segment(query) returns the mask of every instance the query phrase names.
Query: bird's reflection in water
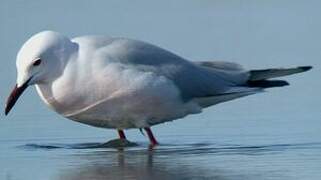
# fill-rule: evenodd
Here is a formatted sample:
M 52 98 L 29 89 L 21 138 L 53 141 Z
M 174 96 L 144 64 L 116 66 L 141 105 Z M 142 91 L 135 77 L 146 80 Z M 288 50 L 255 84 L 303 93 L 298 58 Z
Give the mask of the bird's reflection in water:
M 215 180 L 236 179 L 231 177 L 228 178 L 224 172 L 219 170 L 210 170 L 200 166 L 205 163 L 201 160 L 197 163 L 194 161 L 189 163 L 183 160 L 185 155 L 179 155 L 179 158 L 174 154 L 163 153 L 156 150 L 151 151 L 149 150 L 137 150 L 127 151 L 118 150 L 117 152 L 113 151 L 103 151 L 87 153 L 77 156 L 78 161 L 70 168 L 65 169 L 60 172 L 57 179 L 66 180 L 85 180 L 92 179 L 99 180 L 103 179 L 118 180 L 173 180 L 181 180 L 208 179 Z M 81 162 L 79 165 L 79 157 Z M 205 165 L 208 166 L 212 165 Z
M 239 158 L 240 156 L 244 158 L 248 157 L 249 159 L 267 157 L 265 156 L 278 154 L 289 150 L 294 151 L 298 149 L 320 149 L 321 143 L 283 144 L 272 144 L 257 146 L 253 146 L 206 144 L 164 145 L 158 146 L 151 151 L 146 145 L 138 145 L 133 147 L 117 148 L 105 148 L 106 144 L 93 143 L 67 145 L 61 144 L 49 144 L 45 145 L 33 144 L 24 145 L 23 148 L 32 149 L 47 149 L 45 150 L 59 149 L 65 151 L 63 161 L 64 166 L 60 167 L 55 177 L 61 180 L 83 180 L 91 179 L 98 180 L 102 179 L 121 180 L 192 180 L 205 179 L 216 180 L 245 179 L 249 180 L 254 179 L 262 179 L 262 177 L 282 177 L 282 173 L 278 172 L 267 172 L 263 169 L 252 167 L 252 171 L 244 171 L 236 165 L 235 157 Z M 244 165 L 248 166 L 249 161 L 244 160 L 240 165 Z M 73 154 L 66 155 L 69 151 Z M 265 162 L 260 162 L 263 166 Z
M 104 179 L 119 180 L 194 180 L 202 179 L 217 180 L 250 180 L 273 179 L 293 179 L 293 172 L 287 164 L 292 164 L 299 168 L 306 168 L 302 162 L 307 158 L 303 156 L 298 157 L 290 155 L 305 152 L 320 152 L 321 146 L 321 142 L 277 144 L 256 144 L 252 145 L 220 143 L 174 144 L 162 144 L 151 150 L 148 149 L 148 145 L 139 143 L 135 146 L 119 148 L 113 143 L 91 143 L 71 144 L 28 144 L 18 147 L 23 153 L 27 152 L 27 162 L 31 164 L 38 158 L 45 165 L 42 170 L 49 171 L 50 174 L 45 174 L 43 179 L 49 179 L 70 180 L 83 180 L 87 179 L 100 180 Z M 320 171 L 316 171 L 310 175 L 318 175 Z M 318 159 L 314 162 L 318 163 Z

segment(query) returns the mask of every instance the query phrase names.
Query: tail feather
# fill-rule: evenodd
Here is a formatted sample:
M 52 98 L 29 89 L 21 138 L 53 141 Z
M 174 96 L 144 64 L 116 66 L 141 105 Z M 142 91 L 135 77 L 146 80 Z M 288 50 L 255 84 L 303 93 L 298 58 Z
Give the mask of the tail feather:
M 253 70 L 249 71 L 250 73 L 249 81 L 256 81 L 270 79 L 272 78 L 285 76 L 290 75 L 307 71 L 311 69 L 313 67 L 309 66 L 299 66 L 301 67 L 291 68 L 285 68 L 271 69 L 257 70 Z
M 286 81 L 282 80 L 268 80 L 268 79 L 285 76 L 303 72 L 310 70 L 313 67 L 309 66 L 299 66 L 301 67 L 292 68 L 280 69 L 282 68 L 276 69 L 254 70 L 248 71 L 250 72 L 250 76 L 248 82 L 247 80 L 247 85 L 250 87 L 269 88 L 274 87 L 280 87 L 289 85 L 290 84 Z
M 227 79 L 232 79 L 231 81 L 235 82 L 235 79 L 237 79 L 236 82 L 241 82 L 242 85 L 248 87 L 261 88 L 280 87 L 289 85 L 288 81 L 280 80 L 274 80 L 273 78 L 281 77 L 304 72 L 310 70 L 313 66 L 301 66 L 293 68 L 277 68 L 267 69 L 255 70 L 245 71 L 239 64 L 227 62 L 215 61 L 202 61 L 200 62 L 194 62 L 198 65 L 211 69 L 215 71 L 222 70 L 219 72 L 223 73 L 224 72 Z
M 290 85 L 287 81 L 274 79 L 273 78 L 285 76 L 303 72 L 310 70 L 313 67 L 309 66 L 302 66 L 294 68 L 281 68 L 275 69 L 253 70 L 247 71 L 243 69 L 240 65 L 232 63 L 225 62 L 209 61 L 204 61 L 202 62 L 196 62 L 196 64 L 214 71 L 220 73 L 224 73 L 225 80 L 229 80 L 232 81 L 238 78 L 241 79 L 237 85 L 232 87 L 223 94 L 216 94 L 208 96 L 194 98 L 193 101 L 197 102 L 200 106 L 204 108 L 220 103 L 246 96 L 261 92 L 266 88 L 279 87 Z

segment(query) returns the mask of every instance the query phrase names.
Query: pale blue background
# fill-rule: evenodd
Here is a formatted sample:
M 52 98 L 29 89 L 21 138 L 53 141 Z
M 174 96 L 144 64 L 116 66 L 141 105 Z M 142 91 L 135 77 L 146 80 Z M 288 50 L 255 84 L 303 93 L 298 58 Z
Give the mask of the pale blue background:
M 113 130 L 98 129 L 66 120 L 48 109 L 41 101 L 32 87 L 25 92 L 9 116 L 0 115 L 0 179 L 78 179 L 82 176 L 89 175 L 98 179 L 107 176 L 112 179 L 149 179 L 158 176 L 168 179 L 273 179 L 319 179 L 321 175 L 321 118 L 320 78 L 321 44 L 321 1 L 276 1 L 243 1 L 239 0 L 221 1 L 200 0 L 160 1 L 88 1 L 82 0 L 68 1 L 58 0 L 52 1 L 2 0 L 0 4 L 0 43 L 1 55 L 0 78 L 1 85 L 0 94 L 1 105 L 0 109 L 4 109 L 5 100 L 15 82 L 16 75 L 15 64 L 15 56 L 22 44 L 33 34 L 43 30 L 51 30 L 58 31 L 70 37 L 89 34 L 101 34 L 111 36 L 123 36 L 147 41 L 163 47 L 191 60 L 222 60 L 238 62 L 248 68 L 284 67 L 302 65 L 313 65 L 314 69 L 308 73 L 287 77 L 292 86 L 272 89 L 265 93 L 237 100 L 209 108 L 199 115 L 195 115 L 173 122 L 154 127 L 154 133 L 163 145 L 151 154 L 147 150 L 147 139 L 136 130 L 129 130 L 128 135 L 129 139 L 140 143 L 141 147 L 126 150 L 122 153 L 109 149 L 91 150 L 65 149 L 77 143 L 104 142 L 117 136 Z M 44 145 L 63 148 L 53 149 L 42 148 Z

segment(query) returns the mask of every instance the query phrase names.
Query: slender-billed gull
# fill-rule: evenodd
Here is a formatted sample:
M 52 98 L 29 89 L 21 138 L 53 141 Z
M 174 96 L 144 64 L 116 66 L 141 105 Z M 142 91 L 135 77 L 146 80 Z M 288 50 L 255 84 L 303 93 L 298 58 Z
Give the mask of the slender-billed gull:
M 66 118 L 92 126 L 117 129 L 121 139 L 126 139 L 123 129 L 136 128 L 145 129 L 152 145 L 156 145 L 157 141 L 153 135 L 150 126 L 185 117 L 190 114 L 200 113 L 202 109 L 219 103 L 260 92 L 266 88 L 284 86 L 289 84 L 283 80 L 271 80 L 269 79 L 303 72 L 309 70 L 311 66 L 304 66 L 293 68 L 280 69 L 246 70 L 239 65 L 234 63 L 214 61 L 192 62 L 185 59 L 175 54 L 154 45 L 140 41 L 123 38 L 110 38 L 102 36 L 84 36 L 71 39 L 56 32 L 45 31 L 32 36 L 22 47 L 17 56 L 17 82 L 7 101 L 5 113 L 7 115 L 25 89 L 31 85 L 35 85 L 38 93 L 42 100 L 52 109 Z

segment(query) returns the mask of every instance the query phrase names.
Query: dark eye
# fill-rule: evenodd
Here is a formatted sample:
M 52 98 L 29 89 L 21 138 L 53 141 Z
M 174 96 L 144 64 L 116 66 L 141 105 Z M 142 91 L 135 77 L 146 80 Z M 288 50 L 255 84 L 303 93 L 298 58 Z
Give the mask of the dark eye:
M 39 59 L 33 62 L 33 66 L 37 66 L 41 64 L 41 59 Z

